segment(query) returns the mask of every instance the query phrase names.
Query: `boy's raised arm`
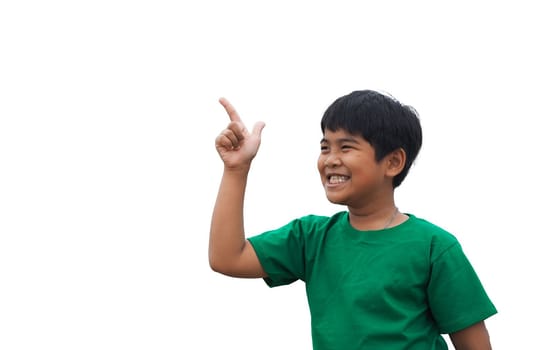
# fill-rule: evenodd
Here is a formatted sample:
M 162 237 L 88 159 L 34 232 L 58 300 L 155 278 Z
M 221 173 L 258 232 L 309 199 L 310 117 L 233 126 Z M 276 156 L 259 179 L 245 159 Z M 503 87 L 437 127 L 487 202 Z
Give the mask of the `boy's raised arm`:
M 261 133 L 265 123 L 260 122 L 256 123 L 251 133 L 246 128 L 235 109 L 226 99 L 222 98 L 219 101 L 225 109 L 230 118 L 230 123 L 217 137 L 215 141 L 216 148 L 224 164 L 224 169 L 212 217 L 209 244 L 209 262 L 212 269 L 220 273 L 236 277 L 267 277 L 252 246 L 245 238 L 243 212 L 246 184 L 251 163 L 259 148 L 261 139 Z

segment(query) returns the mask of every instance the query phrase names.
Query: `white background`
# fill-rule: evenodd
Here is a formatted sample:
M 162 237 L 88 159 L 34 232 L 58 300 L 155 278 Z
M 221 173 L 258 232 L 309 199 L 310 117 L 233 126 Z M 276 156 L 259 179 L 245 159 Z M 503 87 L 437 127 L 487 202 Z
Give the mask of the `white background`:
M 319 121 L 324 109 L 336 98 L 358 88 L 387 91 L 420 112 L 425 140 L 419 159 L 396 195 L 400 210 L 424 217 L 457 235 L 500 313 L 486 322 L 496 349 L 548 349 L 551 303 L 548 211 L 550 207 L 550 95 L 551 91 L 550 12 L 542 1 L 383 2 L 323 1 L 110 1 L 3 1 L 0 5 L 0 349 L 307 349 L 310 345 L 309 315 L 302 283 L 269 290 L 261 280 L 238 280 L 215 274 L 207 265 L 207 243 L 210 217 L 222 167 L 214 148 L 214 139 L 228 120 L 216 99 L 227 96 L 250 126 L 259 119 L 266 122 L 261 149 L 254 163 L 247 195 L 246 226 L 249 235 L 281 226 L 296 217 L 311 213 L 328 214 L 344 209 L 327 204 L 315 167 L 320 138 Z

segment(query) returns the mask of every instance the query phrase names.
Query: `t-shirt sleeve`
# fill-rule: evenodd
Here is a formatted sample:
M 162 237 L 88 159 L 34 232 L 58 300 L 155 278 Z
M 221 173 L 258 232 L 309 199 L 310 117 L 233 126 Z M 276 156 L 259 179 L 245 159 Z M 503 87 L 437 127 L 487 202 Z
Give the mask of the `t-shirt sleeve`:
M 428 287 L 428 299 L 431 311 L 441 333 L 450 333 L 464 329 L 497 313 L 496 309 L 483 287 L 475 271 L 465 255 L 459 243 L 456 242 L 436 257 L 432 264 L 431 276 Z
M 260 262 L 268 276 L 264 281 L 271 287 L 290 284 L 299 279 L 304 280 L 305 271 L 304 252 L 304 242 L 303 231 L 301 221 L 297 219 L 278 229 L 266 232 L 259 235 L 248 238 L 254 249 Z

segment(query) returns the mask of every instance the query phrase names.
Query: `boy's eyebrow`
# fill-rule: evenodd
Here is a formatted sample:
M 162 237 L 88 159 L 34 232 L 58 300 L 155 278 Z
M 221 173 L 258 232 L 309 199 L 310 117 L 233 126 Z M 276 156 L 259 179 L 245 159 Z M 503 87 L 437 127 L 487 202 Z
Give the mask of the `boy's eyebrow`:
M 336 143 L 342 144 L 343 143 L 349 142 L 357 144 L 360 143 L 353 137 L 345 137 L 341 138 L 336 139 Z M 320 142 L 321 143 L 326 143 L 330 142 L 325 138 L 322 138 Z

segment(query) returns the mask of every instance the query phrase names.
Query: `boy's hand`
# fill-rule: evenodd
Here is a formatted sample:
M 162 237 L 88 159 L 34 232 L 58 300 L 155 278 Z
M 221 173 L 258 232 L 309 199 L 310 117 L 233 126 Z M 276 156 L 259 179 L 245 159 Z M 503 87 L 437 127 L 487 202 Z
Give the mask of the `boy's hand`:
M 217 137 L 215 141 L 216 148 L 226 167 L 230 169 L 234 169 L 249 168 L 251 161 L 255 156 L 259 148 L 261 139 L 261 132 L 265 125 L 262 121 L 255 124 L 251 133 L 249 133 L 234 107 L 224 98 L 220 98 L 219 101 L 226 111 L 231 121 L 228 125 Z

